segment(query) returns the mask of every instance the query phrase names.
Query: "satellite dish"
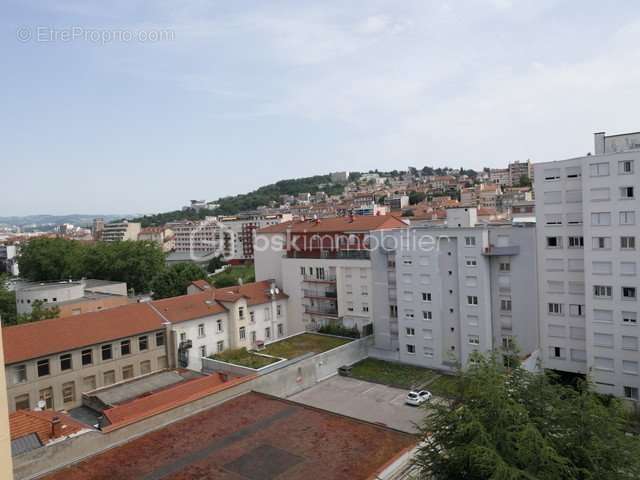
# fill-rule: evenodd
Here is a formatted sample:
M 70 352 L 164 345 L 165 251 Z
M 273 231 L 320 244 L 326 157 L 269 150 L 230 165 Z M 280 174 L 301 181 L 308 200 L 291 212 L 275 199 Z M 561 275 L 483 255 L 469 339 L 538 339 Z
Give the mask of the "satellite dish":
M 275 293 L 276 295 L 279 294 L 279 289 L 277 288 L 275 288 Z

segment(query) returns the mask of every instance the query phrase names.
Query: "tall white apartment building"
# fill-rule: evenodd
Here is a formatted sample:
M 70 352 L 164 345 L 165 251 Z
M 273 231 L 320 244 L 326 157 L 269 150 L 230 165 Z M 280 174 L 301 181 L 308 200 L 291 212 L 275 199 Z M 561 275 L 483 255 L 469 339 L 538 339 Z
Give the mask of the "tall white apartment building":
M 412 227 L 404 231 L 375 232 L 378 247 L 371 252 L 373 275 L 374 338 L 376 348 L 403 362 L 438 369 L 451 370 L 459 363 L 466 364 L 474 351 L 486 351 L 503 346 L 518 345 L 522 356 L 527 356 L 537 350 L 538 340 L 535 253 L 535 228 L 533 224 L 516 226 L 478 223 L 476 208 L 448 209 L 446 225 Z
M 607 136 L 603 133 L 595 133 L 595 154 L 572 159 L 535 164 L 537 237 L 540 304 L 541 347 L 543 367 L 589 375 L 599 391 L 634 400 L 639 400 L 640 378 L 640 354 L 638 316 L 638 264 L 637 243 L 640 232 L 637 221 L 639 206 L 640 133 Z

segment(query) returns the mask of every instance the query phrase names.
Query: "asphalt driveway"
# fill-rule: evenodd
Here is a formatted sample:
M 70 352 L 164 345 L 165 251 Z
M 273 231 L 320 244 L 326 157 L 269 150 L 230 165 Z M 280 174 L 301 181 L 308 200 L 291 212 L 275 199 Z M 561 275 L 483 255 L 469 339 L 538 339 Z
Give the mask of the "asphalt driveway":
M 372 422 L 376 422 L 402 431 L 414 433 L 417 431 L 414 424 L 421 422 L 426 413 L 425 409 L 409 406 L 404 403 L 408 391 L 355 379 L 342 377 L 336 375 L 304 391 L 290 397 L 291 400 L 337 413 Z

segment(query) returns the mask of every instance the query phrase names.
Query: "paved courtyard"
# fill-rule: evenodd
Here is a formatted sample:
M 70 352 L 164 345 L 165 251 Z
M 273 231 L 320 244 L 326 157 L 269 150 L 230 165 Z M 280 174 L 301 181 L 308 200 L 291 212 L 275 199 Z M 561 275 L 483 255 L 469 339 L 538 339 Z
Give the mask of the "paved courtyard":
M 338 376 L 334 376 L 304 391 L 290 397 L 291 400 L 326 410 L 372 422 L 376 422 L 400 430 L 412 433 L 416 432 L 415 423 L 420 423 L 426 414 L 425 409 L 408 406 L 404 402 L 408 391 L 355 379 Z

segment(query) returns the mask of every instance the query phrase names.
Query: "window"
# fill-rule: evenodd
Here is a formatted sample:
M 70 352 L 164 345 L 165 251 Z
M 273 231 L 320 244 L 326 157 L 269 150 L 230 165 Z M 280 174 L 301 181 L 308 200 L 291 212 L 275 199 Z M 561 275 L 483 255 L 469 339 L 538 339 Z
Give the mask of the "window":
M 255 344 L 257 339 L 256 331 L 251 331 L 250 334 L 250 340 L 252 344 Z
M 182 343 L 187 341 L 187 336 L 186 332 L 181 332 L 179 336 L 180 342 Z
M 280 323 L 278 324 L 277 325 L 277 334 L 279 337 L 283 335 L 284 334 L 284 330 L 283 325 L 284 324 Z
M 120 342 L 120 346 L 121 354 L 122 356 L 129 355 L 131 352 L 131 344 L 130 340 L 127 339 Z
M 622 349 L 624 350 L 637 351 L 638 349 L 638 337 L 634 336 L 624 336 L 623 334 L 622 339 Z
M 594 285 L 593 290 L 595 298 L 596 297 L 603 297 L 610 298 L 612 295 L 612 287 L 608 286 Z
M 96 377 L 95 375 L 91 375 L 83 378 L 83 390 L 84 392 L 88 391 L 93 390 L 96 388 Z
M 150 360 L 147 360 L 140 362 L 140 374 L 143 375 L 150 373 L 151 369 L 151 364 Z
M 580 317 L 584 316 L 584 305 L 578 304 L 570 304 L 569 307 L 569 315 L 572 316 L 580 316 Z
M 250 323 L 255 323 L 255 312 L 253 311 L 251 311 L 249 312 L 250 316 Z
M 369 308 L 368 303 L 363 303 L 362 306 L 362 312 L 369 312 Z
M 223 332 L 223 321 L 220 319 L 219 318 L 216 322 L 216 329 L 218 333 Z
M 566 214 L 566 221 L 568 225 L 580 225 L 583 223 L 582 218 L 582 213 L 580 212 L 570 212 Z
M 75 382 L 67 382 L 62 385 L 62 393 L 63 403 L 67 404 L 75 401 Z
M 105 386 L 108 385 L 115 383 L 115 372 L 114 370 L 110 370 L 103 373 L 103 383 Z
M 623 324 L 636 325 L 637 323 L 637 313 L 635 312 L 627 312 L 623 311 L 621 315 L 622 315 L 622 320 Z
M 389 314 L 391 318 L 397 318 L 398 316 L 398 309 L 397 305 L 390 305 L 389 308 Z
M 478 305 L 478 297 L 476 296 L 467 296 L 467 304 L 470 305 Z
M 501 299 L 500 302 L 500 309 L 503 311 L 507 312 L 511 312 L 512 308 L 512 303 L 511 299 Z
M 432 320 L 432 312 L 430 311 L 423 311 L 423 319 L 426 320 Z
M 633 211 L 622 211 L 620 212 L 619 213 L 619 221 L 620 225 L 635 225 L 635 212 Z
M 545 214 L 545 224 L 548 225 L 562 225 L 562 215 L 560 214 Z
M 112 351 L 112 345 L 110 344 L 106 344 L 101 346 L 101 357 L 103 361 L 112 359 L 113 356 Z
M 558 168 L 550 168 L 544 170 L 544 180 L 547 181 L 555 181 L 560 179 L 561 170 Z
M 623 236 L 621 237 L 620 238 L 620 248 L 623 249 L 630 250 L 634 250 L 635 248 L 635 237 L 633 236 Z
M 238 309 L 238 316 L 240 320 L 243 320 L 245 317 L 245 311 L 243 306 L 239 306 Z
M 465 259 L 465 263 L 467 267 L 476 267 L 477 265 L 477 261 L 475 257 L 466 257 Z
M 633 173 L 633 160 L 624 160 L 618 162 L 618 173 L 621 174 L 629 174 Z
M 554 358 L 560 358 L 558 359 L 564 358 L 564 356 L 563 349 L 560 347 L 551 347 L 551 356 Z
M 544 204 L 558 204 L 562 202 L 562 192 L 560 191 L 546 191 L 548 192 L 544 192 L 543 198 Z
M 415 354 L 415 345 L 413 344 L 407 344 L 406 347 L 407 353 L 411 354 Z
M 557 236 L 554 236 L 550 237 L 546 237 L 546 244 L 547 248 L 561 248 L 562 246 L 562 237 Z
M 27 394 L 23 394 L 15 397 L 15 410 L 29 410 L 30 408 L 30 402 L 29 395 Z
M 219 353 L 223 351 L 224 349 L 224 341 L 218 341 L 216 345 L 217 353 Z
M 60 371 L 64 371 L 72 369 L 72 356 L 69 352 L 68 354 L 64 354 L 60 356 Z
M 433 349 L 432 347 L 425 347 L 427 346 L 423 347 L 423 352 L 426 358 L 433 358 L 434 354 Z
M 282 314 L 282 309 L 280 304 L 277 304 L 276 307 L 277 316 L 281 316 Z M 363 295 L 367 293 L 365 292 L 363 292 Z M 366 286 L 364 289 L 366 290 Z
M 26 365 L 24 364 L 19 364 L 21 365 L 16 365 L 12 368 L 13 372 L 13 383 L 16 384 L 23 383 L 27 381 L 27 376 Z
M 636 288 L 634 287 L 622 287 L 622 298 L 626 300 L 635 300 L 636 298 Z
M 503 262 L 499 263 L 499 271 L 502 272 L 509 272 L 511 271 L 510 264 L 509 262 Z
M 139 351 L 144 351 L 148 349 L 148 337 L 146 336 L 139 336 L 138 339 Z
M 573 167 L 566 167 L 565 171 L 566 175 L 566 178 L 570 179 L 574 179 L 582 177 L 581 176 L 581 169 L 578 165 Z
M 609 174 L 609 164 L 608 162 L 604 162 L 602 163 L 594 163 L 590 165 L 590 173 L 592 177 L 608 176 Z
M 465 244 L 467 247 L 471 247 L 476 245 L 476 238 L 474 237 L 465 237 Z
M 610 219 L 611 215 L 610 212 L 595 212 L 591 214 L 591 226 L 607 226 L 611 224 Z
M 611 310 L 607 310 L 595 309 L 594 312 L 594 322 L 603 323 L 612 323 L 613 321 L 613 313 Z
M 54 405 L 53 398 L 53 392 L 52 387 L 50 387 L 40 390 L 39 395 L 39 399 L 45 402 L 45 408 L 48 409 L 53 409 Z
M 200 357 L 206 357 L 206 347 L 205 345 L 201 345 L 199 348 L 199 353 Z
M 300 274 L 303 276 L 305 276 L 306 272 L 305 273 L 305 268 L 306 267 L 302 266 L 300 268 Z
M 548 313 L 551 315 L 562 315 L 562 304 L 560 303 L 548 303 Z
M 623 186 L 625 187 L 620 187 L 620 195 L 621 199 L 633 199 L 634 197 L 634 187 L 630 186 Z
M 637 400 L 639 399 L 639 392 L 637 387 L 628 386 L 624 386 L 624 397 L 628 399 Z
M 568 239 L 568 247 L 571 248 L 584 248 L 584 237 L 582 236 L 569 236 Z
M 410 327 L 406 327 L 408 328 L 405 328 L 405 332 L 407 336 L 414 336 L 415 334 L 415 329 Z
M 468 343 L 472 345 L 478 345 L 480 344 L 480 340 L 478 335 L 468 335 Z
M 158 332 L 155 334 L 156 346 L 160 347 L 165 345 L 165 332 Z
M 271 339 L 271 329 L 270 327 L 266 327 L 265 330 L 265 339 Z
M 429 292 L 423 292 L 422 295 L 422 300 L 426 302 L 428 302 L 432 301 L 432 294 Z
M 41 377 L 46 376 L 50 374 L 50 368 L 49 359 L 45 359 L 41 360 L 37 360 L 37 369 L 38 377 Z
M 609 237 L 593 237 L 592 241 L 593 247 L 594 250 L 603 249 L 607 250 L 611 249 L 611 238 Z

